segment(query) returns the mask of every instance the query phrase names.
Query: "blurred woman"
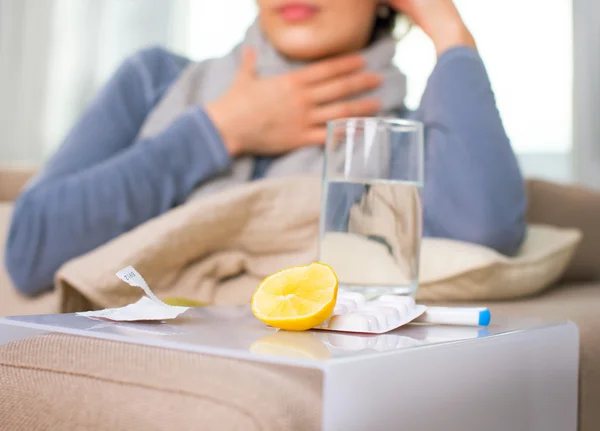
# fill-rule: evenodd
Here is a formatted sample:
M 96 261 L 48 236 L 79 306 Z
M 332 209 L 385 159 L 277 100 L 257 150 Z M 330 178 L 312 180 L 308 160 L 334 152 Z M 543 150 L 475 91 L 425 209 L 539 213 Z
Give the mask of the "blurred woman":
M 53 157 L 17 202 L 7 244 L 6 265 L 18 289 L 30 295 L 51 288 L 54 274 L 64 262 L 89 251 L 192 198 L 254 179 L 320 171 L 319 159 L 327 121 L 342 117 L 382 114 L 421 120 L 425 126 L 424 234 L 480 243 L 506 254 L 515 252 L 524 238 L 526 202 L 522 177 L 501 121 L 487 75 L 473 39 L 451 0 L 353 0 L 257 0 L 260 14 L 240 45 L 222 58 L 195 63 L 159 48 L 144 50 L 127 59 L 86 110 Z M 405 78 L 392 62 L 396 43 L 392 33 L 398 12 L 407 16 L 432 39 L 438 58 L 417 112 L 404 108 Z

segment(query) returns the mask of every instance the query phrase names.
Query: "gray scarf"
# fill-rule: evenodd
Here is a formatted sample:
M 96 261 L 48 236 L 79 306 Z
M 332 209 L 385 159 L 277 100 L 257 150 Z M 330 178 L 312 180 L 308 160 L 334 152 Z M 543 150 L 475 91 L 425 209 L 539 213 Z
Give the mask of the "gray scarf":
M 175 119 L 189 108 L 196 105 L 204 105 L 219 97 L 228 89 L 237 74 L 243 46 L 253 46 L 257 55 L 257 76 L 266 77 L 287 73 L 305 65 L 305 63 L 292 62 L 280 55 L 265 37 L 256 21 L 248 30 L 244 40 L 229 53 L 223 57 L 190 64 L 182 73 L 147 117 L 142 127 L 138 138 L 152 137 L 167 128 Z M 406 91 L 406 78 L 392 63 L 396 45 L 392 35 L 378 40 L 361 52 L 367 63 L 367 69 L 382 74 L 384 79 L 382 85 L 368 95 L 379 99 L 382 103 L 382 115 L 390 114 L 402 107 Z M 312 146 L 299 149 L 276 158 L 265 173 L 265 177 L 271 178 L 304 174 L 321 174 L 323 163 L 323 147 Z M 199 185 L 189 198 L 193 199 L 208 193 L 213 193 L 250 180 L 253 172 L 254 158 L 250 156 L 238 157 L 229 169 L 218 176 Z

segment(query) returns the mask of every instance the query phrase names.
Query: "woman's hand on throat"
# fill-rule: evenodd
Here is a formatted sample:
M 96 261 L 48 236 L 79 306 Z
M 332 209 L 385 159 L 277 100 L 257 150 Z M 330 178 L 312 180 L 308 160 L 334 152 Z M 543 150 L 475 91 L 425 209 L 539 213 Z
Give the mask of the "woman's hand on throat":
M 255 74 L 255 54 L 251 49 L 245 49 L 237 77 L 223 96 L 205 106 L 205 110 L 219 132 L 231 156 L 235 157 L 242 154 L 263 155 L 279 155 L 306 146 L 324 144 L 326 137 L 326 122 L 342 117 L 375 115 L 381 108 L 380 101 L 371 97 L 356 97 L 381 85 L 383 80 L 380 75 L 365 71 L 365 61 L 356 54 L 317 62 L 294 72 L 262 79 Z
M 429 36 L 435 47 L 438 56 L 449 49 L 456 46 L 467 46 L 477 48 L 474 39 L 461 17 L 452 0 L 388 0 L 388 4 L 394 9 L 406 15 Z

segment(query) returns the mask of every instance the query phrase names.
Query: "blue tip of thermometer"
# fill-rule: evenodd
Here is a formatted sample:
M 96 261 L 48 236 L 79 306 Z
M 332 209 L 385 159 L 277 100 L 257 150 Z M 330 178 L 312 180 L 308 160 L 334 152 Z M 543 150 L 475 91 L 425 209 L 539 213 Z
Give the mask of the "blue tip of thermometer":
M 444 325 L 488 326 L 491 322 L 491 314 L 488 308 L 482 307 L 427 307 L 427 310 L 418 318 L 414 322 Z

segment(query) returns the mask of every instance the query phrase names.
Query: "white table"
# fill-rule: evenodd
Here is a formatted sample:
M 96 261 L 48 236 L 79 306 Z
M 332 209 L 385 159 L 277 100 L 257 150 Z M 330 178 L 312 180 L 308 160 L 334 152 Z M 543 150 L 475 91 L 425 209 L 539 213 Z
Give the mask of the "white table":
M 251 360 L 315 368 L 324 372 L 323 430 L 392 430 L 429 431 L 433 430 L 490 431 L 575 431 L 577 427 L 577 396 L 579 340 L 577 326 L 568 322 L 553 323 L 530 319 L 503 321 L 496 319 L 489 328 L 410 325 L 387 334 L 371 336 L 313 331 L 302 333 L 279 332 L 262 324 L 251 315 L 246 307 L 208 308 L 189 310 L 182 318 L 166 323 L 115 323 L 93 320 L 71 314 L 0 318 L 0 344 L 45 332 L 59 332 Z

